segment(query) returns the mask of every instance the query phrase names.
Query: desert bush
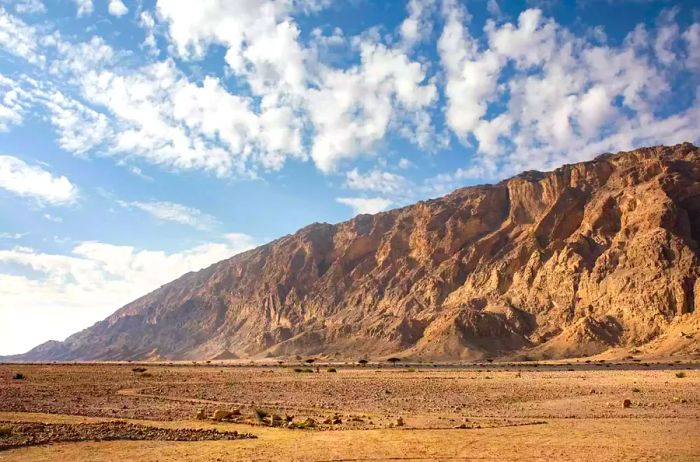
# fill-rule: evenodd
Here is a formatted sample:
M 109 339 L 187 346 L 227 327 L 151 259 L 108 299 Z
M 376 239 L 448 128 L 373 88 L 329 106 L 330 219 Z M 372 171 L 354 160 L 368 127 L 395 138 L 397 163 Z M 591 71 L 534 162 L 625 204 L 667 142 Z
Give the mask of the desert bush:
M 366 359 L 361 359 L 357 362 L 361 365 L 364 366 L 368 363 L 368 360 Z
M 146 372 L 139 374 L 139 377 L 144 378 L 148 378 L 152 377 L 152 374 L 147 372 Z
M 255 408 L 254 412 L 256 417 L 260 420 L 264 420 L 265 418 L 269 416 L 269 413 L 266 411 L 260 408 Z
M 336 368 L 331 368 L 333 367 L 326 369 L 326 372 L 333 373 L 337 372 Z
M 392 357 L 390 358 L 388 358 L 387 361 L 391 363 L 395 366 L 397 362 L 400 362 L 401 360 L 400 358 Z
M 137 373 L 143 373 L 147 371 L 147 369 L 143 367 L 134 367 L 136 368 L 132 368 L 132 372 Z
M 686 376 L 687 375 L 683 372 L 678 372 L 674 375 L 678 378 L 685 378 Z
M 641 391 L 640 389 L 635 387 L 634 389 L 633 387 L 631 391 L 634 393 L 640 393 Z
M 299 373 L 311 373 L 314 371 L 310 368 L 294 368 L 294 372 Z
M 16 380 L 23 380 L 27 377 L 22 373 L 16 373 L 13 375 L 13 379 Z
M 4 437 L 8 437 L 12 435 L 12 429 L 9 427 L 0 427 L 0 438 Z

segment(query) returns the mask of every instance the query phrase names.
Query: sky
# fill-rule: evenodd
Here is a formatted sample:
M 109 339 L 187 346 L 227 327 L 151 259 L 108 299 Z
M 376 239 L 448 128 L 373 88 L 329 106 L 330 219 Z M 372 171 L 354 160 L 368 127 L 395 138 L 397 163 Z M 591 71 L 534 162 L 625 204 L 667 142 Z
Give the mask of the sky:
M 313 222 L 340 222 L 360 213 L 374 213 L 447 193 L 455 188 L 499 180 L 527 169 L 548 170 L 606 152 L 700 140 L 700 4 L 689 2 L 636 0 L 520 1 L 478 0 L 343 1 L 311 0 L 0 0 L 0 355 L 20 353 L 50 339 L 61 340 L 175 278 L 294 231 Z

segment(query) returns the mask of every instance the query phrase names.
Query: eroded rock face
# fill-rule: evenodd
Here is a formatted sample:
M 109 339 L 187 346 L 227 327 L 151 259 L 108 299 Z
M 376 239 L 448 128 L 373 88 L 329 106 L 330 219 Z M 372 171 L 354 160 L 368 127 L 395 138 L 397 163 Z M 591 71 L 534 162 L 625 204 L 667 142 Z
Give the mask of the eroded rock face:
M 116 359 L 193 359 L 323 354 L 347 356 L 401 354 L 428 359 L 491 357 L 526 352 L 535 356 L 560 357 L 593 354 L 615 346 L 642 345 L 661 338 L 675 319 L 698 326 L 696 309 L 700 304 L 700 149 L 689 144 L 604 155 L 590 162 L 565 166 L 550 173 L 528 172 L 494 185 L 463 188 L 444 197 L 375 215 L 361 215 L 339 225 L 313 224 L 293 234 L 183 277 L 130 304 L 103 321 L 59 344 L 43 345 L 22 357 L 31 360 Z

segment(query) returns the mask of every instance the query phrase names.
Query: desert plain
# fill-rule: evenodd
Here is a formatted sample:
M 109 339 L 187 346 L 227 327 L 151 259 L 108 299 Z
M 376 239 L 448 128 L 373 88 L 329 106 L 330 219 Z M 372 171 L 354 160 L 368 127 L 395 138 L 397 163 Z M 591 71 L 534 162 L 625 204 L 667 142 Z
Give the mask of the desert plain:
M 601 360 L 596 358 L 553 362 L 482 362 L 443 364 L 329 363 L 308 365 L 293 361 L 262 363 L 140 363 L 0 364 L 0 461 L 133 460 L 156 461 L 183 460 L 307 460 L 311 461 L 368 460 L 700 460 L 700 363 L 696 360 Z

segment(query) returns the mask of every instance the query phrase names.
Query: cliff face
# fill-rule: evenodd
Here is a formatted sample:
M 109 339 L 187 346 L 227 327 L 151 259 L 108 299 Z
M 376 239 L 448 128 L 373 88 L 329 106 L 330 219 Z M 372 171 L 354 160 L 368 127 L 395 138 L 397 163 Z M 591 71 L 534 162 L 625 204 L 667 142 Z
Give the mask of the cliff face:
M 108 318 L 60 343 L 44 344 L 19 358 L 29 360 L 147 359 L 199 359 L 323 354 L 350 358 L 403 354 L 417 358 L 462 359 L 523 353 L 537 357 L 562 357 L 592 354 L 617 346 L 665 345 L 668 351 L 698 347 L 700 290 L 700 149 L 688 144 L 604 155 L 590 162 L 565 166 L 549 173 L 528 172 L 494 185 L 463 188 L 441 198 L 374 215 L 361 215 L 339 225 L 313 224 L 285 237 L 176 280 L 122 308 Z

